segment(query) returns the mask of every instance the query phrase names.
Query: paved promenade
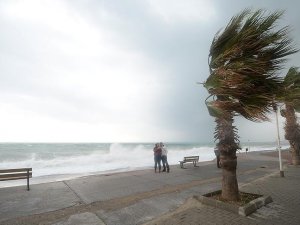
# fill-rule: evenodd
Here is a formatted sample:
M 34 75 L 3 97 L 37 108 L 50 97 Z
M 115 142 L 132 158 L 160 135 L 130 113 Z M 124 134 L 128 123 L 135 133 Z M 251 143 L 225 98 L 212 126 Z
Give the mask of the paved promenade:
M 84 224 L 89 225 L 104 224 L 108 225 L 161 224 L 245 224 L 300 224 L 300 197 L 299 193 L 300 187 L 300 168 L 285 166 L 285 178 L 279 178 L 278 159 L 258 152 L 253 152 L 248 154 L 240 154 L 238 158 L 238 175 L 239 187 L 243 191 L 267 195 L 273 197 L 273 202 L 247 217 L 243 217 L 223 210 L 203 205 L 190 197 L 220 189 L 221 183 L 221 170 L 216 168 L 216 162 L 206 162 L 195 168 L 189 163 L 186 169 L 180 169 L 178 165 L 172 166 L 170 173 L 155 174 L 153 170 L 146 170 L 104 175 L 97 175 L 65 181 L 42 184 L 32 185 L 29 193 L 24 186 L 0 189 L 0 224 L 11 225 L 25 224 L 32 225 L 38 224 L 59 225 L 75 225 Z

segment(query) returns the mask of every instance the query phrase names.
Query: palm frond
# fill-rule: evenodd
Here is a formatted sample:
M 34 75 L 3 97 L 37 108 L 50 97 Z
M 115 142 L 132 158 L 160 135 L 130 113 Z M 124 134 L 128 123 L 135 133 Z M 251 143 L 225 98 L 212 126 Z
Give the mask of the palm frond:
M 300 112 L 300 75 L 299 68 L 297 67 L 291 67 L 288 72 L 284 78 L 283 85 L 283 90 L 277 95 L 277 99 L 282 102 L 288 103 L 290 105 L 298 112 Z
M 257 10 L 253 12 L 249 9 L 245 9 L 240 13 L 233 17 L 225 28 L 216 34 L 212 42 L 209 54 L 209 61 L 210 75 L 204 85 L 210 94 L 216 96 L 218 100 L 223 101 L 223 103 L 213 104 L 214 112 L 222 112 L 224 111 L 237 113 L 252 121 L 263 121 L 268 120 L 267 115 L 272 109 L 272 105 L 274 101 L 274 95 L 283 89 L 282 78 L 278 76 L 278 71 L 282 68 L 287 56 L 293 54 L 298 51 L 293 45 L 292 39 L 288 36 L 290 28 L 286 26 L 280 29 L 276 30 L 277 22 L 283 15 L 284 11 L 278 11 L 269 14 L 264 10 Z M 215 109 L 219 106 L 219 110 Z M 214 115 L 221 115 L 217 113 Z

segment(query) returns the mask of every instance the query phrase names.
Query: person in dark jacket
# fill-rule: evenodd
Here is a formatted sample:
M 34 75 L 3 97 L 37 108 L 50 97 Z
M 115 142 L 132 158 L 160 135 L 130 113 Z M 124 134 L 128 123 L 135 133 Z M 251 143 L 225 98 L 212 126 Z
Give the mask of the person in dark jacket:
M 214 152 L 216 156 L 217 162 L 217 167 L 220 168 L 221 168 L 220 163 L 220 151 L 217 149 L 215 149 Z
M 156 144 L 155 145 L 155 146 L 153 150 L 154 154 L 154 158 L 155 166 L 154 164 L 155 172 L 156 174 L 157 170 L 157 166 L 158 164 L 159 174 L 161 171 L 161 160 L 162 150 L 158 143 Z

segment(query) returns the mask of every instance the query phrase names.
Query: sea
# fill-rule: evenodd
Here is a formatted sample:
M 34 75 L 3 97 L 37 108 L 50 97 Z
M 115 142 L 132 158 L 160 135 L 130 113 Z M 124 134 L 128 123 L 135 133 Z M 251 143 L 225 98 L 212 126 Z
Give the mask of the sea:
M 96 174 L 103 174 L 152 168 L 154 164 L 153 155 L 153 148 L 155 143 L 0 143 L 0 169 L 21 168 L 29 167 L 33 169 L 33 177 L 30 183 L 43 183 L 69 179 Z M 209 161 L 215 159 L 214 151 L 215 143 L 163 143 L 168 150 L 168 161 L 170 165 L 176 164 L 186 156 L 199 155 L 200 161 Z M 262 143 L 250 142 L 240 144 L 242 148 L 239 152 L 245 152 L 246 147 L 251 151 L 268 151 L 277 149 L 276 142 L 266 142 Z M 23 185 L 25 181 L 20 180 L 12 181 L 0 182 L 0 187 Z M 282 148 L 288 148 L 287 142 Z

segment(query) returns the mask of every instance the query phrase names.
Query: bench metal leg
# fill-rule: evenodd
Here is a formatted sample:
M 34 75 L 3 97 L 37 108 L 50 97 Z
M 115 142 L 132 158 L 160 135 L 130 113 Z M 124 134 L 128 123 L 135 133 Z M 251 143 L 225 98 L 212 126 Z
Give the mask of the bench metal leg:
M 183 167 L 183 163 L 185 162 L 180 162 L 180 167 L 183 169 L 187 169 Z
M 31 190 L 29 188 L 29 170 L 27 170 L 27 191 Z
M 198 166 L 197 166 L 197 162 L 195 161 L 193 162 L 194 166 L 195 167 L 200 167 Z

